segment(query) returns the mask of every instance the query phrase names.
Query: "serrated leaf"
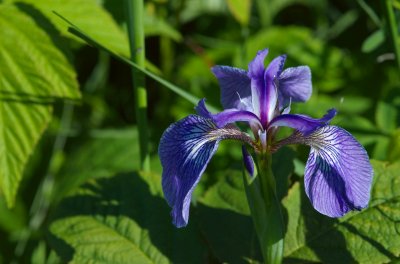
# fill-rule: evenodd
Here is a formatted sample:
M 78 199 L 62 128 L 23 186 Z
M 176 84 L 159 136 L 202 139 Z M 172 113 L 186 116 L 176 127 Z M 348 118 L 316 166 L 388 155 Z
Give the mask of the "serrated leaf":
M 195 229 L 195 225 L 191 225 L 184 229 L 177 229 L 171 224 L 170 209 L 165 201 L 161 196 L 160 183 L 161 179 L 159 175 L 149 174 L 125 173 L 127 174 L 118 174 L 110 178 L 103 178 L 89 181 L 64 200 L 50 225 L 50 243 L 63 260 L 78 263 L 176 263 L 205 263 L 204 248 Z
M 15 2 L 22 3 L 27 6 L 41 11 L 54 25 L 64 36 L 80 41 L 80 39 L 68 33 L 68 25 L 58 18 L 53 12 L 56 12 L 61 14 L 75 23 L 83 30 L 89 34 L 95 39 L 119 54 L 129 57 L 129 49 L 127 36 L 119 27 L 108 12 L 104 9 L 94 0 L 60 0 L 56 1 L 50 0 L 6 0 L 9 2 Z
M 58 97 L 76 99 L 80 98 L 75 72 L 65 53 L 67 52 L 61 41 L 51 27 L 51 25 L 44 17 L 37 13 L 22 6 L 18 8 L 14 5 L 2 4 L 0 7 L 0 67 L 1 71 L 0 78 L 0 94 L 2 98 L 6 97 L 13 96 L 13 100 L 23 96 L 25 100 L 29 96 L 38 98 L 39 97 L 51 98 Z
M 57 97 L 76 99 L 80 97 L 75 72 L 64 52 L 65 50 L 62 43 L 47 20 L 37 12 L 31 12 L 23 6 L 17 6 L 1 3 L 0 8 L 0 88 L 0 133 L 1 151 L 0 160 L 1 165 L 0 174 L 0 190 L 5 196 L 8 206 L 12 206 L 21 180 L 24 167 L 36 144 L 48 123 L 51 117 L 51 107 L 48 103 L 53 101 Z
M 0 178 L 0 191 L 5 195 L 8 207 L 13 206 L 18 187 L 22 178 L 23 170 L 35 146 L 47 125 L 51 117 L 51 107 L 46 105 L 14 101 L 15 102 L 4 101 L 0 101 Z
M 375 161 L 373 165 L 374 169 L 374 183 L 371 195 L 371 201 L 369 207 L 360 212 L 356 212 L 339 219 L 334 219 L 321 215 L 314 210 L 304 192 L 303 186 L 299 184 L 294 185 L 284 203 L 288 213 L 288 225 L 285 240 L 285 256 L 287 261 L 297 263 L 311 262 L 334 263 L 387 263 L 400 257 L 399 225 L 400 221 L 400 189 L 395 187 L 400 185 L 400 163 L 389 164 Z

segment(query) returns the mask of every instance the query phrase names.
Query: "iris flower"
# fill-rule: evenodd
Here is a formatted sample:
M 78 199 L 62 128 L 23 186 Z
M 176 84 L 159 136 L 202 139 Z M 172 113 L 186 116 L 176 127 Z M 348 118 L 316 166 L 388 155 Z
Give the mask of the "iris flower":
M 367 153 L 357 140 L 349 132 L 339 127 L 328 124 L 336 114 L 336 110 L 331 109 L 320 120 L 299 114 L 290 114 L 290 102 L 305 102 L 310 98 L 312 90 L 311 75 L 310 69 L 306 66 L 283 69 L 286 56 L 282 55 L 273 59 L 267 67 L 263 65 L 269 49 L 258 51 L 256 56 L 249 64 L 247 70 L 226 66 L 214 66 L 212 71 L 218 80 L 221 90 L 221 101 L 224 111 L 214 114 L 209 112 L 205 105 L 205 99 L 201 100 L 196 108 L 198 115 L 190 115 L 169 126 L 162 136 L 159 147 L 159 154 L 163 168 L 162 183 L 165 198 L 172 209 L 171 215 L 175 226 L 180 227 L 187 226 L 192 193 L 198 183 L 210 160 L 218 148 L 220 141 L 227 139 L 237 140 L 252 147 L 257 156 L 273 152 L 278 148 L 287 144 L 304 144 L 311 147 L 305 170 L 304 180 L 306 193 L 315 209 L 321 213 L 330 217 L 340 217 L 352 210 L 360 210 L 368 205 L 373 172 Z M 291 136 L 279 141 L 274 138 L 280 126 L 292 127 L 294 131 Z M 252 157 L 243 146 L 243 157 L 246 169 L 252 174 L 254 166 Z M 252 132 L 252 136 L 238 128 L 235 122 L 246 122 Z

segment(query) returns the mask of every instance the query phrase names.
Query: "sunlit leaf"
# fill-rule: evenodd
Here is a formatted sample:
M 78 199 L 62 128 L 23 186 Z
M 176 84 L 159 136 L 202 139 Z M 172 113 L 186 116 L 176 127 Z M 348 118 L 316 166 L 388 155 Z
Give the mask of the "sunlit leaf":
M 56 33 L 47 19 L 33 9 L 25 6 L 17 6 L 5 4 L 0 6 L 0 67 L 1 71 L 0 78 L 0 96 L 3 97 L 15 96 L 11 99 L 16 100 L 15 95 L 25 97 L 27 96 L 52 98 L 59 97 L 77 99 L 80 97 L 75 72 L 68 58 L 65 54 L 67 52 L 60 38 L 55 35 Z
M 119 27 L 109 14 L 94 0 L 60 0 L 56 1 L 50 0 L 6 0 L 9 2 L 15 2 L 24 5 L 28 8 L 38 10 L 44 14 L 64 36 L 80 41 L 82 40 L 68 33 L 68 25 L 58 18 L 53 12 L 56 12 L 61 14 L 75 23 L 83 30 L 89 34 L 95 39 L 119 54 L 129 57 L 129 49 L 127 36 Z
M 400 163 L 389 164 L 381 162 L 373 162 L 374 172 L 374 184 L 369 207 L 360 212 L 356 212 L 339 219 L 334 219 L 321 215 L 314 210 L 304 192 L 303 185 L 297 184 L 291 189 L 287 198 L 284 203 L 288 213 L 288 225 L 285 240 L 285 256 L 288 262 L 295 263 L 313 262 L 332 263 L 387 263 L 400 257 L 399 225 L 400 221 L 400 189 L 395 187 L 400 184 Z
M 250 14 L 252 2 L 251 0 L 226 0 L 230 11 L 235 18 L 239 23 L 243 25 L 247 25 L 249 21 Z
M 0 116 L 1 120 L 0 131 L 1 151 L 0 160 L 2 165 L 0 171 L 0 190 L 4 195 L 9 206 L 13 205 L 15 196 L 20 182 L 25 165 L 35 146 L 51 117 L 51 107 L 48 103 L 58 97 L 76 99 L 80 97 L 75 73 L 64 51 L 63 44 L 57 36 L 53 35 L 54 31 L 48 21 L 41 15 L 24 6 L 18 6 L 3 4 L 0 7 L 0 67 L 1 71 L 0 78 Z
M 51 107 L 47 105 L 17 101 L 12 102 L 8 101 L 0 101 L 0 140 L 1 144 L 0 149 L 0 164 L 2 164 L 0 168 L 0 190 L 5 196 L 8 206 L 13 206 L 18 187 L 22 178 L 24 167 L 41 135 L 46 127 L 51 117 Z

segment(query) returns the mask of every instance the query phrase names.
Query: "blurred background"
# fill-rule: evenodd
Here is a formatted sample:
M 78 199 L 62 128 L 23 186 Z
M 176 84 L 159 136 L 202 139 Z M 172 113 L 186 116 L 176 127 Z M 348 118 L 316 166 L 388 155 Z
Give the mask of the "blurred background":
M 268 62 L 278 55 L 287 54 L 286 67 L 308 65 L 312 70 L 313 95 L 307 104 L 292 104 L 292 113 L 302 113 L 319 119 L 329 108 L 336 108 L 339 114 L 332 122 L 351 132 L 366 148 L 371 159 L 393 162 L 400 160 L 400 71 L 394 43 L 399 44 L 399 39 L 391 30 L 385 1 L 267 0 L 145 0 L 146 68 L 152 72 L 200 98 L 206 97 L 209 104 L 220 109 L 220 94 L 218 84 L 210 69 L 213 65 L 229 65 L 245 69 L 258 50 L 269 48 Z M 30 18 L 52 39 L 51 43 L 65 56 L 77 81 L 74 85 L 81 95 L 68 101 L 62 96 L 51 101 L 52 113 L 27 162 L 13 209 L 8 209 L 4 199 L 0 197 L 0 263 L 56 263 L 63 262 L 51 248 L 56 248 L 67 255 L 68 249 L 61 249 L 52 235 L 60 231 L 48 231 L 53 220 L 66 215 L 68 204 L 60 209 L 60 202 L 87 181 L 137 169 L 139 164 L 134 100 L 130 67 L 107 53 L 89 45 L 67 32 L 68 24 L 54 14 L 54 10 L 82 29 L 86 33 L 118 54 L 129 57 L 129 49 L 126 31 L 126 16 L 123 1 L 108 0 L 88 1 L 54 1 L 48 0 L 26 1 L 4 1 L 0 2 L 1 32 L 6 26 L 6 8 L 11 5 Z M 164 130 L 172 123 L 194 112 L 194 105 L 150 78 L 145 78 L 148 95 L 148 113 L 152 172 L 158 175 L 162 172 L 157 153 L 159 140 Z M 208 190 L 223 178 L 236 186 L 236 180 L 231 180 L 234 174 L 241 180 L 241 150 L 240 145 L 224 142 L 209 165 L 194 196 L 194 204 L 198 200 L 205 204 L 211 199 Z M 277 160 L 288 159 L 293 161 L 284 173 L 291 175 L 287 185 L 291 186 L 302 177 L 308 154 L 308 147 L 284 148 Z M 207 247 L 211 252 L 199 262 L 219 263 L 229 259 L 228 249 L 215 248 L 211 241 Z M 400 1 L 389 1 L 393 9 L 398 35 Z M 196 215 L 216 213 L 209 208 L 204 210 L 200 204 Z M 170 222 L 166 203 L 162 201 L 163 218 Z M 160 193 L 159 187 L 149 187 L 152 193 Z M 231 253 L 238 246 L 225 244 Z M 287 192 L 287 187 L 282 187 L 282 198 Z M 231 221 L 250 223 L 240 218 Z M 218 221 L 206 218 L 205 223 Z M 254 259 L 259 259 L 259 253 L 255 253 Z

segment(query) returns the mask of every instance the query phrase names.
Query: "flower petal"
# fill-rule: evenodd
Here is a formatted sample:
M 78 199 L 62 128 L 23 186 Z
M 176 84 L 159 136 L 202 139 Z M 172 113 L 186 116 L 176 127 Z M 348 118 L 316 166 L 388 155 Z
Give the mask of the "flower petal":
M 314 208 L 321 213 L 331 217 L 340 217 L 352 210 L 361 210 L 367 206 L 370 198 L 370 191 L 372 182 L 373 172 L 367 153 L 363 147 L 355 140 L 353 136 L 344 129 L 334 126 L 326 126 L 305 137 L 304 143 L 311 146 L 310 154 L 306 165 L 305 176 L 305 184 L 306 192 Z
M 269 125 L 268 129 L 275 126 L 285 126 L 293 128 L 299 131 L 304 135 L 308 135 L 319 128 L 328 124 L 331 119 L 336 115 L 336 109 L 331 109 L 320 119 L 314 119 L 310 117 L 304 115 L 292 114 L 283 114 L 274 118 Z
M 250 175 L 251 176 L 255 175 L 254 174 L 254 161 L 251 155 L 247 150 L 245 145 L 242 145 L 242 152 L 244 165 L 246 169 Z
M 268 48 L 258 52 L 255 58 L 249 64 L 249 68 L 248 75 L 251 80 L 251 96 L 253 111 L 260 119 L 264 125 L 267 121 L 267 112 L 265 111 L 265 107 L 267 98 L 266 89 L 264 77 L 265 73 L 264 60 L 268 53 Z
M 283 69 L 284 64 L 286 60 L 286 55 L 280 55 L 272 60 L 268 66 L 265 75 L 272 80 L 273 79 L 280 77 L 281 74 Z
M 224 109 L 235 108 L 242 109 L 246 109 L 251 106 L 251 96 L 250 79 L 247 75 L 246 71 L 238 68 L 226 66 L 215 66 L 211 69 L 214 74 L 218 80 L 220 86 L 221 92 L 221 103 Z
M 288 68 L 281 73 L 278 79 L 279 87 L 278 89 L 280 102 L 280 106 L 286 105 L 290 97 L 293 102 L 303 102 L 307 101 L 310 97 L 312 93 L 311 71 L 308 66 L 300 66 L 298 67 Z
M 218 129 L 211 119 L 209 119 L 194 115 L 191 115 L 171 125 L 164 133 L 161 138 L 158 151 L 163 169 L 162 178 L 162 185 L 165 197 L 168 203 L 172 208 L 172 216 L 174 225 L 181 227 L 187 225 L 189 216 L 189 210 L 192 193 L 200 178 L 218 147 L 219 143 L 222 139 L 235 139 L 247 143 L 252 144 L 251 138 L 237 129 L 229 128 Z
M 234 109 L 227 109 L 217 114 L 213 114 L 209 112 L 205 105 L 205 99 L 201 99 L 196 107 L 197 113 L 201 116 L 207 118 L 211 118 L 219 128 L 221 128 L 228 124 L 236 122 L 247 122 L 256 126 L 261 127 L 260 121 L 256 115 L 249 111 Z

